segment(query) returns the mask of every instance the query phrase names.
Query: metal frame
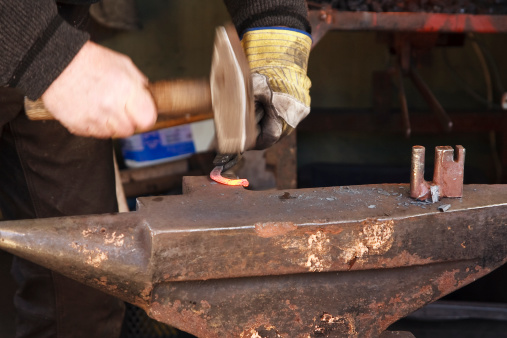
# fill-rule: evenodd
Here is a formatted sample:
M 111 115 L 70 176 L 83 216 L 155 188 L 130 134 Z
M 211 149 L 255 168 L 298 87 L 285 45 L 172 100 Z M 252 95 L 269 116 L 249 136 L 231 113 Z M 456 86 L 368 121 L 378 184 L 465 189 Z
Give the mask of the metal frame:
M 363 12 L 339 11 L 328 6 L 324 6 L 319 9 L 310 9 L 309 14 L 309 18 L 312 28 L 313 45 L 317 44 L 324 35 L 330 30 L 365 31 L 384 31 L 442 33 L 465 33 L 469 32 L 482 33 L 507 33 L 507 15 L 485 15 L 459 14 L 396 12 Z

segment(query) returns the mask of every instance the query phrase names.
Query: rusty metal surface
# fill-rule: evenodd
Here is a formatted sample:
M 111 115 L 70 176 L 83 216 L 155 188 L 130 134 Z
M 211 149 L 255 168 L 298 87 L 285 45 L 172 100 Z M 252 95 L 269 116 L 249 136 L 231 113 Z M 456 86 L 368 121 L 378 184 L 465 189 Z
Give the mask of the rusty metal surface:
M 309 12 L 309 17 L 312 28 L 313 43 L 314 45 L 330 30 L 369 31 L 392 31 L 417 32 L 464 33 L 468 32 L 485 33 L 503 33 L 507 32 L 507 15 L 486 15 L 430 13 L 419 12 L 415 13 L 411 12 L 387 12 L 381 13 L 358 11 L 360 12 L 339 11 L 328 6 L 325 6 L 319 9 L 311 9 Z
M 410 188 L 410 196 L 415 199 L 422 200 L 431 199 L 433 203 L 438 201 L 444 197 L 463 197 L 463 191 L 464 167 L 465 153 L 465 149 L 458 144 L 457 148 L 456 161 L 454 158 L 454 149 L 449 146 L 440 146 L 435 148 L 434 176 L 432 182 L 425 181 L 424 176 L 425 154 L 425 148 L 421 146 L 413 146 L 412 151 L 411 175 Z
M 483 276 L 507 261 L 507 185 L 465 185 L 462 199 L 451 200 L 452 207 L 446 212 L 438 212 L 437 205 L 412 201 L 408 184 L 374 185 L 260 192 L 248 191 L 240 187 L 224 187 L 204 177 L 191 177 L 184 180 L 184 195 L 142 198 L 138 202 L 138 211 L 131 213 L 4 222 L 0 223 L 0 248 L 30 260 L 142 307 L 152 317 L 200 337 L 377 337 L 393 322 L 432 301 Z

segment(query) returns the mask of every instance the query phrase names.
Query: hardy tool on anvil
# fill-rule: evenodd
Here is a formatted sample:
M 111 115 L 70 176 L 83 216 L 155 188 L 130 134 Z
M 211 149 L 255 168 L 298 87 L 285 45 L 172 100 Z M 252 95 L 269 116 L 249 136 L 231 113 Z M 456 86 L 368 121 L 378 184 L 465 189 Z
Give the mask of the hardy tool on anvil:
M 205 177 L 186 177 L 183 183 L 184 195 L 176 196 L 138 198 L 137 211 L 125 213 L 0 222 L 0 248 L 141 307 L 150 317 L 200 337 L 263 337 L 391 337 L 384 332 L 389 325 L 419 308 L 487 274 L 507 261 L 507 185 L 464 185 L 463 198 L 446 200 L 452 206 L 443 212 L 438 209 L 439 205 L 411 199 L 409 184 L 393 184 L 266 191 L 249 191 L 240 187 L 224 187 Z M 414 337 L 396 333 L 395 337 Z
M 209 118 L 212 111 L 216 131 L 218 154 L 239 154 L 252 147 L 255 142 L 257 134 L 254 103 L 249 65 L 234 27 L 230 25 L 217 27 L 216 32 L 210 75 L 210 79 L 180 79 L 160 81 L 148 84 L 148 87 L 154 99 L 159 115 L 160 127 L 171 126 L 163 122 L 166 119 L 177 120 L 173 125 L 187 123 Z M 32 101 L 26 98 L 25 103 L 26 113 L 30 119 L 35 120 L 53 119 L 51 113 L 45 108 L 42 99 Z

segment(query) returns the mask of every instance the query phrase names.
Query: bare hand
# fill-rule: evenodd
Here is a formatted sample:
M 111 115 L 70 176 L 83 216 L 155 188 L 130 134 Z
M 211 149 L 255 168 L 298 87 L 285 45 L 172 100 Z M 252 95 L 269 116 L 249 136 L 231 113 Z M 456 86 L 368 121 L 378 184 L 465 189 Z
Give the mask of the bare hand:
M 42 95 L 42 99 L 47 109 L 73 134 L 100 138 L 125 137 L 132 135 L 136 130 L 145 130 L 151 127 L 156 121 L 157 113 L 152 97 L 146 86 L 148 82 L 147 78 L 142 74 L 128 57 L 88 41 L 61 74 Z

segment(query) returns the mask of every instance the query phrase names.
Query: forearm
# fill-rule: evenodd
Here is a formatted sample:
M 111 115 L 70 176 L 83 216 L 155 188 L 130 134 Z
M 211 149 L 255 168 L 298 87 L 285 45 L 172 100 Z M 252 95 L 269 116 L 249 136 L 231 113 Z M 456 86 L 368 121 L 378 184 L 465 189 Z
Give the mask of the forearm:
M 230 14 L 239 34 L 241 34 L 248 28 L 262 27 L 283 26 L 298 29 L 310 33 L 311 29 L 308 20 L 308 13 L 306 1 L 302 0 L 223 0 Z
M 0 58 L 0 86 L 7 86 L 21 89 L 30 99 L 37 99 L 61 73 L 89 38 L 87 34 L 74 28 L 64 21 L 58 14 L 56 5 L 53 0 L 0 0 Z

